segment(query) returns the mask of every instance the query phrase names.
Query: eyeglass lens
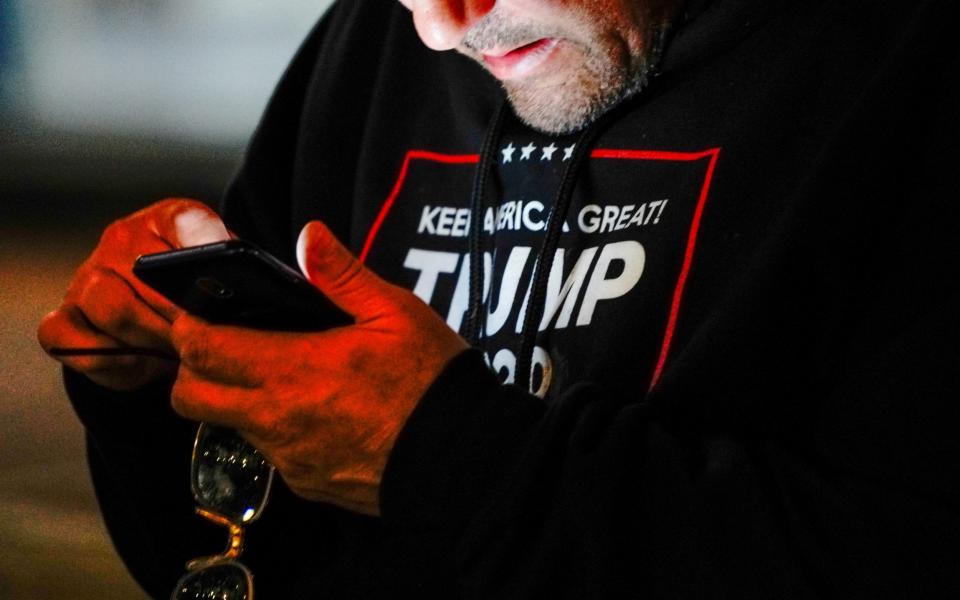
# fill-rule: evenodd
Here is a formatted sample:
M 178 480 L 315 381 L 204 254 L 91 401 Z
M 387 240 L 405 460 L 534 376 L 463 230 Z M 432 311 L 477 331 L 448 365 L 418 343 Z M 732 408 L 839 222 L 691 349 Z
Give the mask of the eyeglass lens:
M 250 523 L 258 514 L 266 500 L 272 475 L 272 467 L 260 452 L 246 442 L 241 436 L 231 429 L 203 424 L 198 434 L 192 469 L 192 482 L 195 498 L 199 504 L 239 524 Z
M 180 580 L 170 600 L 248 600 L 252 599 L 250 587 L 250 575 L 236 562 L 206 567 L 187 574 Z

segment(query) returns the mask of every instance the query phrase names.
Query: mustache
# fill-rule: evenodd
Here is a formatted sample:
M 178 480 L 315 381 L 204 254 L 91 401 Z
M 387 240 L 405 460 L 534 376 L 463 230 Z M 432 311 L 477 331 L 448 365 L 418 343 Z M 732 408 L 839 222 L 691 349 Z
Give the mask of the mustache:
M 560 37 L 559 32 L 536 23 L 513 23 L 500 12 L 495 9 L 478 22 L 467 32 L 462 41 L 463 46 L 479 54 L 495 48 L 507 48 L 521 46 L 543 38 Z

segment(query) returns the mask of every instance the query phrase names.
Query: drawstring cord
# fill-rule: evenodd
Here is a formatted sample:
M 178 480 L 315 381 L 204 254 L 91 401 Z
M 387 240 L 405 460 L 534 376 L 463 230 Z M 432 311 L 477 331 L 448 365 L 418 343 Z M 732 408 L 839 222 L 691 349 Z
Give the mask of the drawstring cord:
M 480 157 L 471 192 L 471 210 L 469 240 L 470 274 L 468 304 L 469 308 L 464 335 L 471 346 L 478 346 L 482 335 L 483 325 L 482 317 L 484 272 L 483 261 L 483 215 L 485 204 L 486 182 L 493 167 L 494 150 L 499 138 L 506 112 L 507 103 L 505 99 L 497 109 L 488 128 L 480 153 Z
M 520 338 L 520 346 L 516 356 L 515 383 L 526 391 L 530 389 L 532 357 L 539 325 L 543 316 L 546 291 L 563 224 L 570 205 L 578 173 L 588 157 L 593 143 L 620 110 L 611 110 L 581 133 L 576 142 L 570 161 L 565 168 L 548 218 L 545 236 L 537 255 Z M 503 101 L 493 117 L 483 144 L 472 190 L 469 242 L 470 264 L 469 309 L 464 336 L 472 346 L 478 346 L 485 327 L 483 293 L 485 273 L 483 263 L 483 220 L 485 207 L 486 183 L 493 169 L 493 158 L 506 113 L 507 102 Z
M 548 218 L 545 237 L 539 249 L 534 268 L 530 296 L 527 301 L 516 364 L 515 381 L 522 389 L 529 390 L 532 373 L 532 361 L 535 342 L 545 307 L 544 305 L 547 285 L 563 224 L 570 205 L 578 171 L 588 156 L 594 134 L 595 128 L 589 127 L 577 138 L 572 156 L 564 171 Z

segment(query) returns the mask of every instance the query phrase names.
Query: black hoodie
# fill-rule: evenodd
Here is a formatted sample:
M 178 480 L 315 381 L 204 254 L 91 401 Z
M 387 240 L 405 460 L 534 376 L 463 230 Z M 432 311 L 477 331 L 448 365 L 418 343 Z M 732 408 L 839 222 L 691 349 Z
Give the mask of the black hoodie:
M 582 135 L 551 137 L 528 129 L 510 112 L 495 81 L 463 55 L 428 51 L 417 38 L 407 11 L 391 0 L 353 0 L 337 3 L 308 39 L 282 80 L 223 206 L 228 226 L 292 263 L 295 238 L 307 220 L 322 218 L 375 271 L 419 295 L 478 346 L 455 359 L 425 395 L 401 433 L 384 474 L 380 520 L 297 499 L 281 483 L 261 521 L 251 526 L 244 559 L 255 575 L 258 598 L 425 597 L 634 597 L 653 598 L 920 597 L 960 591 L 960 481 L 957 401 L 960 379 L 956 169 L 958 53 L 951 34 L 957 15 L 952 1 L 906 3 L 731 0 L 692 3 L 648 88 Z M 152 595 L 165 598 L 188 558 L 216 551 L 224 535 L 193 516 L 187 476 L 192 429 L 169 410 L 167 384 L 130 396 L 110 393 L 69 372 L 67 387 L 91 438 L 90 464 L 108 526 L 132 573 Z

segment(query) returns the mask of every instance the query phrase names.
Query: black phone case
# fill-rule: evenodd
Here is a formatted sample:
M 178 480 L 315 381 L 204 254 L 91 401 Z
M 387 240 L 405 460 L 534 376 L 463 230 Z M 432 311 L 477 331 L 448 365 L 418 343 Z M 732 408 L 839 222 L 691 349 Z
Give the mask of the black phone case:
M 141 256 L 133 267 L 134 274 L 146 284 L 184 310 L 211 323 L 233 325 L 269 330 L 296 331 L 318 331 L 351 323 L 352 319 L 337 307 L 299 273 L 265 251 L 248 242 L 232 240 L 217 243 Z

